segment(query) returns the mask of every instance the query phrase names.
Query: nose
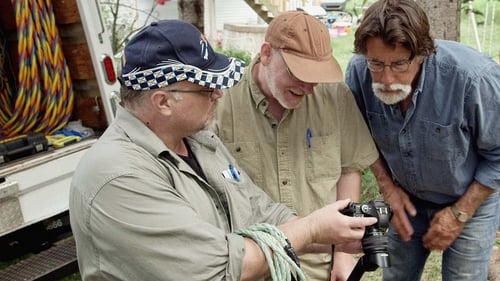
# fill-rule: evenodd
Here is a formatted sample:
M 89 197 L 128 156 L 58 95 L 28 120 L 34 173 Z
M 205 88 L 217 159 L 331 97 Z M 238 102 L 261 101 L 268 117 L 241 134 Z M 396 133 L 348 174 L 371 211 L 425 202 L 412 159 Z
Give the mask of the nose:
M 302 90 L 307 94 L 312 94 L 313 92 L 313 88 L 319 83 L 307 83 L 303 82 L 301 86 Z
M 383 71 L 379 73 L 381 80 L 380 78 L 380 82 L 386 85 L 391 84 L 393 84 L 395 81 L 394 73 L 392 71 L 390 67 L 384 67 Z
M 222 89 L 214 89 L 214 90 L 210 97 L 213 101 L 217 100 L 222 97 L 224 93 Z

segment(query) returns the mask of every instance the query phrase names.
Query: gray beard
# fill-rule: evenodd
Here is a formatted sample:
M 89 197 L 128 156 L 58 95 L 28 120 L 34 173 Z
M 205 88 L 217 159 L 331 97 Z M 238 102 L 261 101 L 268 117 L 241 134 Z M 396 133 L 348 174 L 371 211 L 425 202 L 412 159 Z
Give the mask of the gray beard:
M 393 84 L 386 86 L 380 83 L 372 83 L 372 88 L 374 93 L 376 97 L 386 104 L 390 105 L 395 104 L 405 99 L 410 95 L 411 91 L 411 86 L 403 84 Z M 393 90 L 391 91 L 397 90 L 397 92 L 389 93 L 385 93 L 384 90 Z

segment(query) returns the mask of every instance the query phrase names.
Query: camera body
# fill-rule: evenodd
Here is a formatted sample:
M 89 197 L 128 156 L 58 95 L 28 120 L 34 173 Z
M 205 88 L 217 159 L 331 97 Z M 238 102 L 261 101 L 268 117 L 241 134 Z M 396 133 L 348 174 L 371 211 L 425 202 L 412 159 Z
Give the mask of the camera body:
M 389 225 L 390 220 L 392 217 L 392 211 L 391 207 L 382 200 L 378 199 L 374 199 L 366 203 L 357 203 L 351 202 L 346 208 L 341 211 L 344 215 L 355 217 L 374 217 L 378 219 L 377 223 L 366 228 L 375 228 L 381 231 L 385 232 Z
M 340 211 L 345 215 L 355 217 L 375 217 L 378 221 L 373 225 L 366 227 L 364 235 L 362 239 L 363 250 L 365 254 L 365 270 L 373 271 L 378 267 L 390 267 L 390 259 L 388 251 L 388 239 L 386 233 L 389 226 L 389 222 L 393 215 L 392 208 L 382 200 L 377 199 L 364 203 L 355 203 L 351 202 L 346 208 Z

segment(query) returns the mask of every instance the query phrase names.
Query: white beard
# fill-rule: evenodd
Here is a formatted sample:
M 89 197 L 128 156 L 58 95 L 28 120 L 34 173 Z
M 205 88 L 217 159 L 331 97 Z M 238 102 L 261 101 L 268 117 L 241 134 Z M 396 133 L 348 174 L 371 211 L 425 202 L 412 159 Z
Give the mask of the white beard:
M 411 92 L 411 86 L 404 84 L 391 84 L 387 86 L 381 83 L 372 83 L 372 88 L 376 97 L 386 104 L 390 105 L 395 104 L 403 100 L 409 96 Z M 392 92 L 388 93 L 384 91 L 396 91 L 398 92 Z

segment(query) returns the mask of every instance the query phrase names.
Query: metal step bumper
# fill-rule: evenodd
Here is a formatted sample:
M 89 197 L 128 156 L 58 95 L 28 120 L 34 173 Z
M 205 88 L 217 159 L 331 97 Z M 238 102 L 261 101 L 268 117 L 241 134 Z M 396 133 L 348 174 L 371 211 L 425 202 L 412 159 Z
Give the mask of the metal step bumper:
M 59 242 L 50 248 L 37 254 L 35 254 L 27 258 L 0 271 L 0 281 L 22 281 L 35 280 L 39 281 L 50 280 L 57 280 L 74 273 L 78 272 L 78 267 L 76 253 L 76 247 L 74 239 L 72 237 L 60 242 Z

